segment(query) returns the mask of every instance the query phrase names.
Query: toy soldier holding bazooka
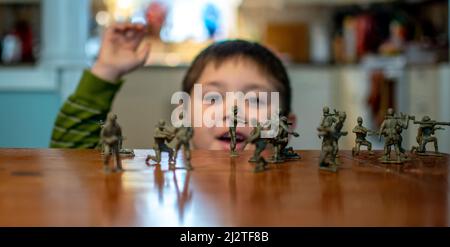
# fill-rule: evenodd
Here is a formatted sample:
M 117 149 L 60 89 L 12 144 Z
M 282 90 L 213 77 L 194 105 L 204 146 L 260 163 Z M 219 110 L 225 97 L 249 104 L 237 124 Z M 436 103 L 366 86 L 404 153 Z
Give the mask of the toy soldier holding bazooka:
M 191 127 L 185 127 L 183 123 L 181 124 L 183 125 L 175 129 L 175 155 L 174 160 L 176 160 L 178 152 L 181 148 L 183 149 L 183 153 L 185 164 L 186 169 L 188 170 L 192 170 L 193 168 L 190 161 L 191 159 L 190 141 L 193 136 L 193 128 Z M 183 113 L 180 114 L 180 119 L 183 120 Z
M 174 168 L 175 164 L 174 155 L 174 150 L 167 145 L 167 144 L 171 142 L 174 137 L 174 136 L 173 132 L 167 129 L 166 125 L 164 120 L 160 120 L 156 128 L 155 127 L 154 138 L 154 146 L 153 146 L 156 156 L 148 155 L 146 159 L 146 164 L 150 160 L 154 161 L 158 164 L 160 164 L 161 160 L 161 153 L 164 152 L 168 152 L 169 154 L 169 166 L 171 169 Z
M 104 149 L 104 168 L 106 172 L 110 171 L 109 162 L 111 156 L 114 156 L 116 165 L 113 169 L 113 172 L 124 170 L 122 168 L 120 156 L 119 152 L 119 148 L 122 137 L 122 133 L 121 128 L 118 124 L 116 120 L 117 120 L 117 116 L 112 113 L 108 113 L 106 122 L 101 130 L 100 136 L 102 145 Z
M 416 153 L 419 155 L 438 155 L 439 152 L 437 139 L 434 135 L 436 130 L 444 130 L 444 128 L 437 126 L 442 125 L 450 126 L 450 122 L 437 122 L 433 120 L 428 116 L 424 116 L 421 121 L 414 121 L 413 124 L 419 124 L 418 132 L 416 138 L 416 140 L 419 146 L 414 146 L 411 151 Z M 433 154 L 426 153 L 426 144 L 433 141 L 434 145 L 435 153 Z
M 406 154 L 405 149 L 402 148 L 402 138 L 401 134 L 403 130 L 408 128 L 409 124 L 409 120 L 415 120 L 415 116 L 409 116 L 404 114 L 400 114 L 400 116 L 395 116 L 394 110 L 391 108 L 389 108 L 386 115 L 385 119 L 382 124 L 380 128 L 379 135 L 380 141 L 383 135 L 385 140 L 384 149 L 384 156 L 380 159 L 382 163 L 403 163 L 406 159 Z M 393 145 L 396 153 L 396 160 L 392 160 L 390 154 Z
M 358 117 L 357 120 L 357 124 L 352 131 L 352 132 L 356 134 L 355 145 L 356 146 L 352 148 L 352 156 L 359 155 L 361 145 L 362 146 L 366 146 L 368 150 L 370 155 L 373 155 L 374 153 L 372 150 L 372 143 L 366 140 L 367 135 L 373 135 L 377 134 L 376 132 L 368 129 L 363 126 L 363 121 L 362 117 Z

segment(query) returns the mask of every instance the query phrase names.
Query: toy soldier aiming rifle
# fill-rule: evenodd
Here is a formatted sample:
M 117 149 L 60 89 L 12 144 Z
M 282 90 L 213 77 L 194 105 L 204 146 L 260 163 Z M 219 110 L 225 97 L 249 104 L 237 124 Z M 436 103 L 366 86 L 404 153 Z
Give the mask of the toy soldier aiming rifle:
M 438 126 L 446 125 L 444 126 L 450 126 L 450 122 L 438 122 L 433 120 L 428 116 L 424 116 L 421 121 L 416 121 L 412 122 L 415 124 L 419 124 L 418 132 L 416 138 L 416 140 L 419 146 L 416 146 L 412 148 L 411 152 L 415 152 L 420 155 L 424 155 L 426 152 L 426 144 L 432 142 L 434 143 L 435 154 L 439 153 L 438 144 L 437 138 L 434 136 L 436 130 L 444 130 L 444 128 Z
M 366 139 L 367 136 L 374 135 L 378 135 L 378 132 L 374 131 L 368 129 L 363 126 L 363 121 L 362 117 L 358 117 L 357 120 L 357 124 L 352 131 L 356 136 L 355 143 L 355 147 L 352 148 L 352 156 L 358 155 L 360 151 L 360 147 L 362 146 L 366 146 L 368 150 L 370 155 L 373 155 L 372 148 L 372 143 Z

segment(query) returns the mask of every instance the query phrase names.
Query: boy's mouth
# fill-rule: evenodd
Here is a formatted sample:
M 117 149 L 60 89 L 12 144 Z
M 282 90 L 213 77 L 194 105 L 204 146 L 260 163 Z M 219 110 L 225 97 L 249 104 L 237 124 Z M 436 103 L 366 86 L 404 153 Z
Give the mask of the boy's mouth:
M 230 133 L 228 132 L 224 132 L 224 133 L 216 137 L 217 140 L 221 142 L 224 150 L 230 150 L 230 141 L 231 143 Z M 242 147 L 243 143 L 247 138 L 248 137 L 244 134 L 240 132 L 236 131 L 236 149 L 240 149 Z

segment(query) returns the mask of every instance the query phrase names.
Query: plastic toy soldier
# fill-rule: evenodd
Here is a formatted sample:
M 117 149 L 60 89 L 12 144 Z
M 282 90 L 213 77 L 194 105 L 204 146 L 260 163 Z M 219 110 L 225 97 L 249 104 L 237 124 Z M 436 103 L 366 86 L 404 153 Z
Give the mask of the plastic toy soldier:
M 346 119 L 346 112 L 340 112 L 334 111 L 338 115 L 337 122 L 334 120 L 322 121 L 321 125 L 317 129 L 319 138 L 322 138 L 322 147 L 320 156 L 319 161 L 319 169 L 336 172 L 338 164 L 336 159 L 338 151 L 338 142 L 341 136 L 345 136 L 348 134 L 346 131 L 342 131 L 343 125 Z M 333 124 L 331 123 L 336 122 Z
M 334 143 L 334 131 L 332 126 L 328 127 L 320 126 L 317 129 L 319 138 L 322 138 L 321 155 L 320 153 L 319 163 L 319 167 L 320 169 L 329 171 L 336 172 L 337 170 L 336 156 L 335 155 L 333 141 Z
M 183 153 L 185 164 L 186 169 L 190 170 L 194 169 L 193 168 L 190 161 L 191 159 L 190 141 L 193 136 L 193 128 L 191 127 L 185 127 L 183 123 L 180 127 L 175 129 L 175 155 L 174 160 L 176 160 L 178 152 L 181 148 L 183 149 Z M 181 121 L 183 119 L 183 115 L 181 112 L 180 117 Z
M 333 135 L 334 135 L 333 141 L 333 145 L 334 155 L 337 156 L 338 156 L 339 147 L 338 144 L 339 139 L 343 136 L 347 136 L 348 134 L 348 132 L 346 131 L 342 131 L 343 125 L 346 119 L 346 113 L 344 112 L 337 112 L 338 117 L 338 121 L 335 123 L 334 127 L 334 131 Z
M 166 126 L 164 120 L 160 120 L 154 132 L 154 146 L 153 146 L 156 156 L 148 155 L 146 159 L 147 164 L 150 159 L 154 161 L 158 164 L 160 164 L 161 160 L 161 153 L 164 152 L 168 152 L 169 154 L 169 164 L 170 168 L 174 168 L 175 164 L 174 155 L 174 150 L 166 145 L 174 138 L 173 132 L 169 131 Z
M 330 114 L 330 112 L 329 107 L 325 106 L 323 109 L 323 118 L 322 118 L 320 126 L 330 126 L 336 122 L 337 122 L 336 116 L 337 117 L 338 115 L 338 111 L 336 110 L 334 110 L 334 114 Z
M 262 126 L 261 125 L 256 119 L 252 119 L 252 125 L 256 125 L 253 129 L 249 136 L 247 140 L 245 140 L 242 150 L 250 143 L 255 145 L 255 149 L 253 155 L 248 162 L 258 162 L 260 159 L 262 151 L 263 152 L 267 145 L 268 141 L 266 138 L 262 138 L 261 135 Z
M 135 155 L 133 150 L 131 149 L 125 149 L 122 147 L 123 141 L 126 138 L 123 136 L 121 136 L 119 142 L 119 153 L 120 157 L 134 157 Z M 101 149 L 103 155 L 105 152 L 105 144 L 103 143 L 101 143 Z M 101 128 L 103 128 L 105 123 L 102 121 L 100 121 L 99 124 Z
M 450 126 L 450 122 L 437 122 L 433 120 L 428 116 L 424 116 L 421 121 L 414 121 L 413 124 L 419 124 L 418 132 L 416 138 L 416 140 L 419 146 L 414 146 L 411 151 L 416 153 L 420 155 L 438 155 L 439 151 L 437 138 L 434 136 L 436 130 L 444 130 L 444 128 L 436 126 L 443 125 Z M 435 153 L 433 154 L 426 153 L 426 144 L 433 141 L 434 145 Z
M 272 158 L 269 162 L 273 163 L 277 163 L 284 162 L 287 157 L 288 159 L 288 156 L 283 154 L 288 154 L 288 150 L 286 148 L 287 145 L 289 140 L 288 136 L 290 134 L 296 137 L 300 135 L 297 133 L 289 130 L 288 124 L 289 126 L 288 120 L 286 116 L 281 116 L 279 120 L 279 127 L 278 132 L 276 137 L 271 141 L 274 147 L 274 150 Z M 289 156 L 289 158 L 294 159 L 298 159 L 301 157 L 297 156 L 293 156 L 291 152 L 291 156 Z
M 236 151 L 236 128 L 238 124 L 238 122 L 245 123 L 243 124 L 248 123 L 244 120 L 240 120 L 237 115 L 238 113 L 238 107 L 235 105 L 234 104 L 232 111 L 232 115 L 231 124 L 229 128 L 230 144 L 230 155 L 233 156 L 238 156 L 238 154 Z
M 357 124 L 352 131 L 352 132 L 356 134 L 355 145 L 356 146 L 352 148 L 352 156 L 359 155 L 361 145 L 362 146 L 366 146 L 368 150 L 370 155 L 373 155 L 372 148 L 372 143 L 366 140 L 367 135 L 370 134 L 376 134 L 375 132 L 363 127 L 363 121 L 362 117 L 358 117 L 357 120 Z
M 395 116 L 393 108 L 389 108 L 386 115 L 385 119 L 382 124 L 380 128 L 379 135 L 380 141 L 383 134 L 385 140 L 384 149 L 384 156 L 380 159 L 382 163 L 403 163 L 406 159 L 406 154 L 405 149 L 402 148 L 402 138 L 401 134 L 403 130 L 408 128 L 409 124 L 409 120 L 414 120 L 415 118 L 414 116 L 410 116 L 403 114 L 399 116 Z M 391 148 L 393 145 L 396 153 L 396 160 L 391 160 Z
M 259 156 L 256 161 L 256 165 L 254 169 L 255 174 L 256 173 L 261 172 L 265 170 L 267 170 L 267 166 L 268 164 L 266 160 L 261 156 Z
M 119 153 L 119 144 L 122 137 L 122 132 L 120 126 L 116 123 L 117 117 L 114 113 L 108 113 L 106 122 L 101 130 L 100 136 L 101 138 L 101 142 L 104 148 L 104 167 L 105 171 L 110 171 L 109 162 L 111 156 L 114 156 L 116 165 L 113 171 L 121 171 L 122 169 L 121 161 Z

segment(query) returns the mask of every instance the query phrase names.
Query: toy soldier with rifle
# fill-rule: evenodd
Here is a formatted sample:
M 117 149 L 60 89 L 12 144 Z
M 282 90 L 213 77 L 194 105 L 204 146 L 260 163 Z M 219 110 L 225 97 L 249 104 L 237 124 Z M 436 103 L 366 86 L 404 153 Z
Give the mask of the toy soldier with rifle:
M 357 124 L 352 131 L 352 132 L 356 134 L 355 145 L 356 146 L 352 148 L 352 156 L 360 155 L 359 154 L 361 145 L 362 146 L 366 146 L 368 150 L 370 155 L 373 155 L 374 153 L 372 150 L 372 143 L 365 139 L 369 135 L 377 135 L 377 132 L 368 129 L 363 126 L 363 121 L 362 117 L 358 117 L 357 120 Z

